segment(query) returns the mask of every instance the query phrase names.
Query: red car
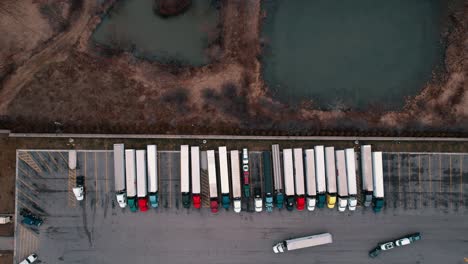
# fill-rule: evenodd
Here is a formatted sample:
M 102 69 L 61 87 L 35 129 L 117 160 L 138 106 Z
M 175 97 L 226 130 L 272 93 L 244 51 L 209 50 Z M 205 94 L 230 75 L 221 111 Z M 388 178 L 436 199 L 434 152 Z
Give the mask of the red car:
M 305 198 L 304 196 L 300 196 L 296 198 L 296 207 L 298 211 L 300 211 L 304 210 L 305 206 Z
M 138 199 L 138 206 L 140 210 L 140 211 L 144 212 L 148 210 L 148 205 L 147 207 L 148 201 L 147 197 L 141 197 L 139 198 Z
M 211 200 L 210 203 L 211 212 L 213 213 L 217 213 L 218 211 L 218 201 L 216 200 Z
M 198 194 L 193 194 L 192 198 L 193 202 L 193 206 L 198 209 L 201 208 L 201 196 Z

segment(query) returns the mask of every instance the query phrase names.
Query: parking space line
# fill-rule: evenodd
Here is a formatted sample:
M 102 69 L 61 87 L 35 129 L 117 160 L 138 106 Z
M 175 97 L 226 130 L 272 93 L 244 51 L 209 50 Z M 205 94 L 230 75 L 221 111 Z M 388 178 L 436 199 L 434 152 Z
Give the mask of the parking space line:
M 18 193 L 22 194 L 22 195 L 32 202 L 33 202 L 34 204 L 37 199 L 34 199 L 28 195 L 18 188 L 17 189 Z
M 53 171 L 49 165 L 48 164 L 48 163 L 43 157 L 41 153 L 42 152 L 36 152 L 37 156 L 41 159 L 42 164 L 46 166 L 48 171 L 51 172 Z
M 443 192 L 442 191 L 442 167 L 441 156 L 443 155 L 439 154 L 439 193 Z
M 96 208 L 98 204 L 98 194 L 99 196 L 98 189 L 97 172 L 97 166 L 98 168 L 97 159 L 97 154 L 98 153 L 94 152 L 94 168 L 95 184 L 95 195 L 96 193 L 95 198 L 96 196 L 95 202 Z
M 54 163 L 58 170 L 60 169 L 60 167 L 58 163 L 52 155 L 50 151 L 47 151 L 47 152 L 49 156 L 51 161 Z
M 24 151 L 20 151 L 18 154 L 18 157 L 39 174 L 43 171 L 42 170 L 38 165 L 35 160 L 34 160 L 29 152 Z
M 431 168 L 432 170 L 431 161 L 431 155 L 429 155 L 428 158 L 428 165 L 429 181 L 429 191 L 431 194 L 432 196 L 432 175 Z
M 26 171 L 22 168 L 20 167 L 18 167 L 18 169 L 20 172 L 28 177 L 32 178 L 33 177 L 30 173 Z
M 463 162 L 464 160 L 463 155 L 460 155 L 460 208 L 463 204 Z
M 172 194 L 172 158 L 169 154 L 168 156 L 168 160 L 169 168 L 168 173 L 169 171 L 169 178 L 168 191 L 169 195 L 168 200 L 168 208 L 171 208 Z
M 29 190 L 37 195 L 38 193 L 38 191 L 34 189 L 31 185 L 23 181 L 22 179 L 18 178 L 18 181 L 22 183 L 24 185 L 29 188 Z
M 65 165 L 66 163 L 68 168 L 68 161 L 64 156 L 62 153 L 63 152 L 58 152 L 61 157 L 65 163 Z
M 391 164 L 390 159 L 390 155 L 386 155 L 387 159 L 387 170 L 388 186 L 388 193 L 392 192 L 391 191 L 391 187 L 390 189 L 391 186 L 390 175 L 391 170 L 390 169 Z
M 105 155 L 105 193 L 107 196 L 108 192 L 108 165 L 109 167 L 108 160 L 108 156 L 109 152 L 106 152 Z
M 403 203 L 401 199 L 401 160 L 400 153 L 397 154 L 398 166 L 398 199 L 400 203 L 400 207 L 404 206 L 403 205 Z
M 452 191 L 452 155 L 449 155 L 449 207 L 452 208 L 452 201 L 451 197 Z
M 418 155 L 418 176 L 419 192 L 419 203 L 421 209 L 422 207 L 422 195 L 421 178 L 421 155 Z

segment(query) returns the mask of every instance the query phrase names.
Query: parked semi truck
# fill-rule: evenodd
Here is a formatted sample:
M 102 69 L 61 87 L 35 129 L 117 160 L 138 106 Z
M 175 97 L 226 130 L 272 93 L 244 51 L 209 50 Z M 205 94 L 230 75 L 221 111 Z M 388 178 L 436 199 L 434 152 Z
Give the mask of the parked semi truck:
M 382 152 L 373 152 L 372 154 L 373 170 L 373 180 L 374 184 L 373 199 L 373 209 L 375 213 L 380 212 L 383 207 L 384 203 L 384 190 L 383 175 L 383 171 Z
M 314 147 L 315 157 L 316 180 L 317 194 L 317 207 L 322 209 L 325 205 L 326 199 L 326 186 L 325 165 L 324 150 L 324 146 L 316 146 Z
M 301 211 L 304 210 L 305 206 L 305 195 L 304 176 L 303 155 L 303 153 L 302 148 L 296 148 L 293 150 L 294 158 L 294 170 L 295 180 L 296 206 L 297 210 Z
M 135 154 L 135 150 L 133 149 L 126 149 L 125 152 L 125 157 L 126 181 L 127 203 L 129 207 L 132 212 L 136 212 L 138 210 L 137 201 L 137 186 L 136 169 Z
M 243 148 L 242 153 L 242 160 L 243 180 L 243 184 L 244 196 L 247 198 L 251 197 L 250 196 L 250 182 L 249 177 L 250 179 L 249 164 L 249 159 L 248 150 L 247 148 Z
M 191 172 L 192 194 L 192 198 L 193 206 L 198 209 L 201 208 L 201 192 L 200 171 L 200 151 L 198 146 L 192 146 L 191 149 Z
M 274 144 L 273 146 L 272 144 L 272 157 L 273 165 L 274 185 L 275 193 L 276 207 L 280 209 L 283 208 L 284 201 L 283 186 L 283 181 L 281 165 L 280 151 L 279 146 L 278 144 Z
M 218 195 L 217 182 L 216 167 L 215 154 L 214 150 L 208 150 L 207 153 L 208 170 L 209 186 L 210 204 L 210 208 L 212 213 L 217 213 L 219 205 L 218 204 Z
M 126 188 L 125 175 L 125 153 L 124 144 L 114 144 L 114 182 L 116 197 L 118 203 L 121 208 L 125 208 L 127 204 Z
M 235 150 L 230 151 L 231 165 L 231 174 L 233 198 L 233 204 L 234 210 L 236 213 L 240 213 L 242 204 L 241 203 L 241 192 L 240 171 L 239 151 Z
M 229 176 L 228 161 L 227 152 L 227 148 L 224 146 L 218 148 L 219 162 L 221 186 L 221 201 L 222 207 L 226 209 L 226 210 L 229 209 L 230 203 L 230 195 Z
M 327 244 L 334 242 L 330 233 L 324 233 L 320 234 L 303 237 L 293 239 L 289 239 L 276 244 L 273 248 L 274 253 L 284 253 L 282 252 L 312 247 Z
M 305 161 L 306 187 L 307 199 L 306 197 L 307 209 L 312 212 L 315 208 L 316 204 L 316 193 L 317 191 L 316 186 L 315 167 L 315 163 L 314 150 L 312 149 L 306 149 L 305 152 Z
M 355 153 L 353 148 L 349 148 L 345 150 L 346 158 L 346 172 L 347 176 L 348 192 L 348 209 L 353 212 L 356 208 L 357 204 L 357 193 L 356 172 L 356 164 Z
M 180 161 L 181 185 L 182 200 L 182 204 L 184 208 L 189 208 L 191 203 L 190 198 L 190 174 L 189 167 L 190 169 L 189 158 L 189 146 L 187 145 L 181 145 L 180 152 Z
M 346 169 L 346 164 L 345 151 L 343 150 L 337 150 L 336 152 L 335 150 L 336 166 L 337 181 L 338 193 L 338 211 L 343 212 L 344 212 L 347 206 L 348 200 L 348 189 Z
M 138 206 L 140 210 L 140 211 L 144 212 L 148 210 L 148 205 L 147 207 L 148 202 L 147 191 L 147 177 L 146 154 L 146 150 L 137 150 L 136 152 L 137 172 L 137 186 Z
M 148 182 L 148 192 L 149 202 L 151 206 L 151 207 L 156 208 L 159 206 L 158 187 L 158 171 L 157 146 L 155 145 L 147 145 L 147 160 Z
M 294 177 L 293 158 L 292 149 L 284 149 L 283 152 L 284 174 L 285 191 L 286 197 L 286 204 L 287 210 L 291 211 L 293 210 L 295 201 L 294 200 L 295 193 L 294 186 Z
M 361 166 L 362 182 L 362 186 L 364 201 L 364 205 L 365 207 L 369 207 L 371 205 L 374 188 L 373 177 L 372 175 L 373 171 L 372 157 L 371 146 L 369 145 L 364 145 L 362 146 L 361 147 Z
M 262 155 L 264 156 L 262 157 L 263 163 L 263 175 L 264 181 L 265 203 L 265 207 L 267 212 L 272 212 L 273 208 L 273 180 L 271 159 L 271 155 L 269 151 L 265 151 Z
M 336 203 L 336 194 L 337 190 L 336 181 L 336 175 L 335 156 L 335 152 L 334 147 L 326 147 L 325 150 L 325 165 L 326 163 L 325 170 L 326 177 L 327 191 L 327 207 L 330 208 L 334 208 Z

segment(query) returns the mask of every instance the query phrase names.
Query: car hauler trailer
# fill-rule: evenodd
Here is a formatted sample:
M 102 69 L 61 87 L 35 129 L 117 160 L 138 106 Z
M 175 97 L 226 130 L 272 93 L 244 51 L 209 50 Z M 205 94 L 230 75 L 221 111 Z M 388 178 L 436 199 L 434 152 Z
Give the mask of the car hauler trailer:
M 147 178 L 146 155 L 146 150 L 138 150 L 136 151 L 137 173 L 137 186 L 138 206 L 140 210 L 140 211 L 144 212 L 148 210 L 148 205 L 147 207 L 148 202 L 147 191 Z
M 151 207 L 156 208 L 159 206 L 158 179 L 158 167 L 157 150 L 157 146 L 155 145 L 147 145 L 147 160 L 148 182 L 148 189 L 149 195 L 148 193 L 149 201 Z
M 357 193 L 356 172 L 356 166 L 355 153 L 353 148 L 349 148 L 345 150 L 346 158 L 346 171 L 347 175 L 348 193 L 348 209 L 353 212 L 356 208 L 357 204 Z
M 343 212 L 344 212 L 347 206 L 348 198 L 348 186 L 347 181 L 346 166 L 345 151 L 343 150 L 337 150 L 336 152 L 335 150 L 336 166 L 337 179 L 338 195 L 338 211 Z
M 233 149 L 230 153 L 231 163 L 231 178 L 232 182 L 233 200 L 234 211 L 237 213 L 240 213 L 242 204 L 241 203 L 241 192 L 240 171 L 239 151 Z
M 384 190 L 383 175 L 383 171 L 382 152 L 373 152 L 372 154 L 373 170 L 374 191 L 373 192 L 373 209 L 375 213 L 380 212 L 383 207 L 384 203 Z
M 295 148 L 293 152 L 294 156 L 294 170 L 295 180 L 296 206 L 297 210 L 301 211 L 304 210 L 305 206 L 305 197 L 304 176 L 303 155 L 303 153 L 302 148 Z
M 126 162 L 125 166 L 126 170 L 126 182 L 127 202 L 129 207 L 132 212 L 136 212 L 138 210 L 137 201 L 137 188 L 136 183 L 137 185 L 136 173 L 135 150 L 133 149 L 126 149 L 125 152 L 125 158 Z
M 192 198 L 193 206 L 198 209 L 201 208 L 201 192 L 200 171 L 200 151 L 198 146 L 192 146 L 191 149 L 191 166 Z
M 369 207 L 372 203 L 373 189 L 374 188 L 373 177 L 372 172 L 373 174 L 372 154 L 370 145 L 364 145 L 362 146 L 361 147 L 361 165 L 362 183 L 362 187 L 364 199 L 364 205 L 365 207 Z
M 271 154 L 269 151 L 265 151 L 262 155 L 263 155 L 262 160 L 263 158 L 263 175 L 264 181 L 265 203 L 265 207 L 267 212 L 272 212 L 273 208 L 273 180 L 271 158 Z
M 317 207 L 322 209 L 325 205 L 326 199 L 326 186 L 325 165 L 324 150 L 324 146 L 316 146 L 314 147 L 315 157 L 316 181 L 317 193 Z
M 283 152 L 284 174 L 285 191 L 286 197 L 286 204 L 287 210 L 292 211 L 294 206 L 294 197 L 295 193 L 294 186 L 294 177 L 293 158 L 292 149 L 284 149 Z
M 121 208 L 125 208 L 127 204 L 126 192 L 125 173 L 125 153 L 124 144 L 114 144 L 113 148 L 114 150 L 114 182 L 116 197 L 118 203 Z
M 208 170 L 209 186 L 210 204 L 210 208 L 212 213 L 217 213 L 218 211 L 218 195 L 217 182 L 216 167 L 215 154 L 214 150 L 208 150 L 207 153 Z
M 325 171 L 326 173 L 327 195 L 327 207 L 330 208 L 334 208 L 336 203 L 336 194 L 337 190 L 336 183 L 336 173 L 335 158 L 335 154 L 334 147 L 326 147 L 325 150 L 325 161 L 326 167 Z
M 180 163 L 181 183 L 182 203 L 184 208 L 189 208 L 191 203 L 190 198 L 190 174 L 189 167 L 190 169 L 189 158 L 189 146 L 187 145 L 181 145 L 180 152 Z
M 251 197 L 250 196 L 250 183 L 249 160 L 248 150 L 247 148 L 243 148 L 242 153 L 242 160 L 243 180 L 243 184 L 244 196 L 247 198 Z
M 316 202 L 316 186 L 315 167 L 315 163 L 314 150 L 312 149 L 306 149 L 305 152 L 305 161 L 306 187 L 307 199 L 306 197 L 307 209 L 312 212 L 315 208 Z
M 275 195 L 276 203 L 276 207 L 280 209 L 283 208 L 284 201 L 283 188 L 283 181 L 281 163 L 279 144 L 275 144 L 273 145 L 272 146 L 272 155 L 273 167 L 274 183 Z
M 292 239 L 285 240 L 273 246 L 274 253 L 283 253 L 283 252 L 311 247 L 328 244 L 333 242 L 332 235 L 328 233 L 321 234 Z
M 221 191 L 221 201 L 222 207 L 226 209 L 226 210 L 229 209 L 230 203 L 230 195 L 229 176 L 228 161 L 227 152 L 227 148 L 224 146 L 218 148 L 219 165 L 220 169 Z

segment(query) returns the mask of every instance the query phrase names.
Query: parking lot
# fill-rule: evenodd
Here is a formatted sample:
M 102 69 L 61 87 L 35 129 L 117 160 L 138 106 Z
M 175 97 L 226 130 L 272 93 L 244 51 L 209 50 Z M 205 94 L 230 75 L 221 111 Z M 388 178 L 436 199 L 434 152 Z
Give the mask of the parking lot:
M 418 231 L 422 232 L 424 238 L 419 248 L 398 249 L 401 253 L 396 255 L 389 253 L 384 263 L 461 263 L 468 254 L 466 243 L 468 187 L 468 154 L 417 153 L 384 153 L 385 208 L 382 214 L 374 215 L 370 209 L 359 207 L 355 213 L 339 213 L 335 210 L 322 209 L 311 212 L 291 212 L 275 210 L 272 214 L 244 212 L 238 215 L 231 211 L 212 215 L 207 208 L 200 210 L 181 208 L 179 156 L 177 151 L 159 152 L 160 208 L 146 213 L 132 213 L 127 209 L 120 209 L 114 199 L 113 186 L 113 153 L 109 151 L 78 151 L 77 171 L 68 169 L 68 151 L 18 151 L 17 162 L 16 204 L 18 209 L 26 208 L 44 218 L 44 224 L 36 231 L 18 223 L 15 231 L 15 260 L 19 260 L 33 252 L 38 252 L 42 263 L 140 263 L 154 260 L 163 263 L 236 263 L 302 261 L 311 259 L 321 263 L 368 263 L 367 251 L 383 239 Z M 335 237 L 335 243 L 329 246 L 280 256 L 274 255 L 271 250 L 273 243 L 292 236 L 323 231 L 331 232 Z M 262 185 L 261 152 L 250 152 L 252 185 Z M 78 175 L 85 176 L 86 197 L 83 202 L 76 201 L 71 189 Z M 202 154 L 202 198 L 207 206 L 207 176 Z M 451 245 L 440 249 L 437 243 Z

